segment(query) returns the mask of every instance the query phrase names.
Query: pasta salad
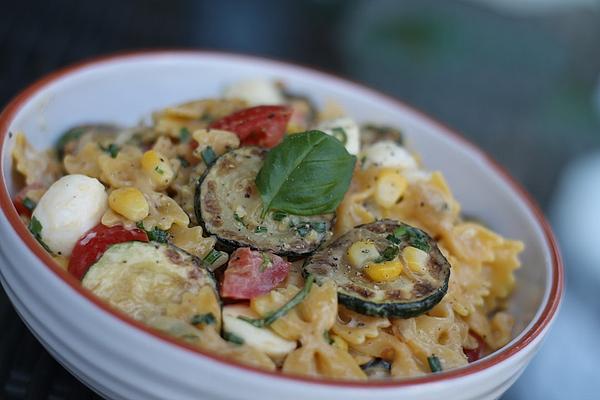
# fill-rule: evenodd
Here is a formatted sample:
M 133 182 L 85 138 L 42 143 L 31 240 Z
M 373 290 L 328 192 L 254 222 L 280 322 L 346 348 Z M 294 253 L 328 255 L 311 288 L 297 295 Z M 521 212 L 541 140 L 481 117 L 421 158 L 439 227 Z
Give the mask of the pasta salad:
M 32 234 L 58 264 L 80 280 L 82 285 L 108 304 L 139 321 L 198 348 L 249 365 L 286 374 L 354 380 L 393 379 L 427 374 L 464 366 L 504 346 L 510 341 L 514 318 L 505 310 L 524 243 L 502 237 L 481 223 L 464 217 L 441 172 L 425 170 L 416 154 L 410 151 L 399 128 L 371 123 L 359 124 L 333 103 L 318 109 L 310 98 L 289 91 L 282 83 L 251 79 L 229 86 L 220 97 L 187 102 L 152 113 L 152 123 L 132 127 L 98 124 L 75 126 L 62 135 L 53 149 L 37 152 L 19 132 L 13 149 L 14 169 L 22 179 L 22 188 L 13 199 L 15 207 Z

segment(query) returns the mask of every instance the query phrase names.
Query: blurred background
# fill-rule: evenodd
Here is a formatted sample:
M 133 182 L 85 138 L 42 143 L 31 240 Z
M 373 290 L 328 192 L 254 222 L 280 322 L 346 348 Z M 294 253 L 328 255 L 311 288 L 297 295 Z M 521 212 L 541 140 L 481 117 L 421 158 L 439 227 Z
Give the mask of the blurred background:
M 0 15 L 0 106 L 6 104 L 17 92 L 46 73 L 87 57 L 125 50 L 168 47 L 210 49 L 255 54 L 316 67 L 359 81 L 414 105 L 463 134 L 507 168 L 538 201 L 552 222 L 560 241 L 567 270 L 567 293 L 561 313 L 541 352 L 503 400 L 539 399 L 598 398 L 597 389 L 600 329 L 600 301 L 597 296 L 600 283 L 600 0 L 408 0 L 204 1 L 108 0 L 2 1 Z M 25 328 L 0 289 L 0 399 L 82 399 L 97 398 L 50 357 Z

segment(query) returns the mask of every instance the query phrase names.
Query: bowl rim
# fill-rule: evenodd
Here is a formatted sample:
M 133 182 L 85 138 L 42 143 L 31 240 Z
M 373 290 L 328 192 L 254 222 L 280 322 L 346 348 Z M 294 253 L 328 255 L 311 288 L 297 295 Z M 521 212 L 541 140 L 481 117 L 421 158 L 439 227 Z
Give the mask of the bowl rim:
M 260 56 L 211 50 L 168 49 L 124 51 L 89 58 L 62 68 L 43 76 L 16 95 L 5 107 L 0 114 L 0 196 L 0 207 L 12 228 L 33 254 L 60 279 L 73 290 L 103 311 L 136 328 L 143 332 L 180 348 L 228 366 L 269 378 L 334 387 L 359 388 L 398 388 L 429 383 L 438 383 L 475 374 L 505 361 L 521 351 L 539 336 L 550 324 L 559 308 L 564 288 L 564 268 L 558 245 L 551 228 L 539 206 L 519 183 L 510 176 L 508 172 L 485 152 L 449 127 L 398 99 L 346 78 L 315 68 Z M 346 85 L 385 100 L 396 107 L 407 110 L 434 126 L 443 135 L 448 136 L 481 157 L 484 163 L 491 167 L 525 204 L 539 225 L 551 254 L 551 286 L 548 299 L 536 321 L 527 331 L 522 333 L 520 339 L 476 362 L 463 367 L 434 374 L 383 381 L 358 381 L 300 376 L 268 371 L 236 362 L 216 354 L 204 351 L 147 326 L 120 311 L 113 308 L 84 288 L 78 280 L 65 270 L 59 267 L 50 256 L 29 233 L 15 209 L 4 179 L 4 147 L 12 120 L 25 104 L 40 91 L 55 81 L 94 66 L 142 58 L 180 57 L 182 56 L 226 59 L 242 63 L 246 62 L 259 63 L 274 67 L 280 67 L 314 75 Z

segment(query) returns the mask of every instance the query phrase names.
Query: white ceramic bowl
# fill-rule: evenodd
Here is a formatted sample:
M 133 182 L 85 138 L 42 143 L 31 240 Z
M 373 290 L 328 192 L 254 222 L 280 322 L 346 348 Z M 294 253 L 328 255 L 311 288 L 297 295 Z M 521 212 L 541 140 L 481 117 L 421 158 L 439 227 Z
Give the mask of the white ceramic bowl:
M 499 397 L 517 378 L 537 351 L 556 314 L 562 291 L 562 265 L 553 236 L 541 213 L 524 192 L 506 173 L 480 151 L 446 128 L 400 102 L 353 83 L 322 73 L 292 65 L 252 57 L 212 53 L 172 51 L 116 55 L 77 65 L 52 74 L 31 86 L 13 100 L 0 116 L 1 175 L 0 196 L 0 223 L 1 281 L 20 316 L 53 356 L 82 381 L 108 398 L 121 399 L 311 399 L 447 399 L 494 399 Z M 502 234 L 524 241 L 523 266 L 517 273 L 518 285 L 511 302 L 511 309 L 517 317 L 516 337 L 503 349 L 466 367 L 420 378 L 363 383 L 311 379 L 270 373 L 235 364 L 218 356 L 203 353 L 147 328 L 129 318 L 110 309 L 83 290 L 78 281 L 56 266 L 30 236 L 10 202 L 15 191 L 10 156 L 15 131 L 24 131 L 37 148 L 47 148 L 67 128 L 80 123 L 111 122 L 127 125 L 136 123 L 153 110 L 187 100 L 218 95 L 224 85 L 248 77 L 282 78 L 292 89 L 309 95 L 320 103 L 335 98 L 354 118 L 387 123 L 402 128 L 408 140 L 421 155 L 427 168 L 442 170 L 465 212 L 481 218 Z

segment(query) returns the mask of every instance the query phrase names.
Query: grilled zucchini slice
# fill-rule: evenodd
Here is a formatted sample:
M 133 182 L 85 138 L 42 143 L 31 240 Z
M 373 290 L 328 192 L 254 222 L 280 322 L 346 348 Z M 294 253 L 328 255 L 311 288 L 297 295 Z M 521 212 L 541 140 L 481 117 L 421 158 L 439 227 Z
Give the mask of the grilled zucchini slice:
M 139 320 L 146 320 L 158 315 L 164 315 L 168 304 L 179 303 L 185 293 L 196 294 L 207 285 L 218 299 L 215 281 L 211 273 L 203 267 L 198 259 L 173 245 L 153 242 L 148 243 L 133 241 L 110 246 L 97 262 L 90 267 L 82 281 L 83 285 L 115 307 Z
M 333 279 L 337 284 L 339 302 L 352 310 L 363 314 L 376 316 L 410 318 L 421 314 L 429 310 L 441 300 L 447 291 L 450 274 L 450 265 L 437 246 L 435 241 L 421 230 L 400 222 L 389 220 L 383 220 L 354 228 L 308 258 L 303 267 L 306 274 L 313 274 L 319 283 L 327 279 Z M 351 246 L 357 242 L 368 243 L 363 251 L 376 253 L 379 260 L 372 260 L 376 263 L 391 257 L 401 262 L 404 266 L 399 277 L 390 281 L 380 282 L 373 282 L 364 271 L 364 266 L 357 266 L 353 263 Z M 413 250 L 424 252 L 426 257 L 422 258 L 421 267 L 417 269 L 413 260 L 404 259 L 410 252 L 403 251 L 409 247 Z M 373 251 L 372 244 L 377 250 Z
M 256 147 L 243 147 L 224 154 L 217 159 L 197 184 L 195 198 L 195 211 L 197 219 L 202 223 L 206 232 L 217 237 L 222 249 L 230 251 L 238 247 L 248 247 L 285 256 L 297 256 L 309 254 L 316 250 L 322 242 L 331 236 L 331 228 L 334 214 L 311 216 L 295 216 L 271 210 L 265 217 L 261 219 L 262 199 L 254 181 L 263 164 L 267 150 Z

